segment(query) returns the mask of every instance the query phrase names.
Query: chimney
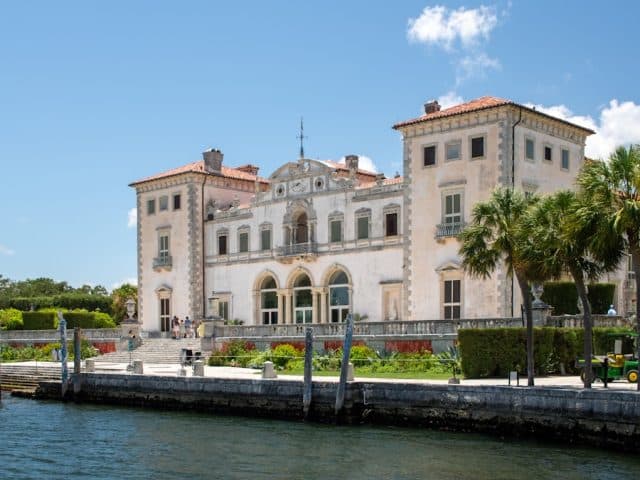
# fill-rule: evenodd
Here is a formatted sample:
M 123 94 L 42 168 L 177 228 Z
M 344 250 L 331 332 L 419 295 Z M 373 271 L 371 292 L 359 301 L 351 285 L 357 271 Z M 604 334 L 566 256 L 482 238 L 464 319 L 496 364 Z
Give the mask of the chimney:
M 240 171 L 256 176 L 258 175 L 259 167 L 256 166 L 251 164 L 247 164 L 242 166 L 236 167 L 236 170 Z
M 357 155 L 346 155 L 345 160 L 345 164 L 347 168 L 351 171 L 357 171 L 359 158 Z
M 223 154 L 220 150 L 211 148 L 203 152 L 203 157 L 205 165 L 205 171 L 209 173 L 221 173 L 221 169 L 223 158 Z
M 437 100 L 433 100 L 426 103 L 425 102 L 424 108 L 425 114 L 429 114 L 434 113 L 440 111 L 440 106 Z

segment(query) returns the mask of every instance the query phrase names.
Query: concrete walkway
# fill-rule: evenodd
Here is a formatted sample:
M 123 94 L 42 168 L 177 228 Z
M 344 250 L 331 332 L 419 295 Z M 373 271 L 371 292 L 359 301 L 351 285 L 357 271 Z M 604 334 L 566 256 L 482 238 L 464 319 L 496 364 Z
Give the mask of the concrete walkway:
M 204 366 L 205 377 L 227 379 L 231 378 L 246 379 L 261 379 L 261 370 L 257 369 L 230 367 L 216 367 Z M 547 376 L 535 378 L 536 386 L 545 387 L 568 388 L 582 388 L 582 382 L 578 376 Z M 144 364 L 144 375 L 165 376 L 180 376 L 182 367 L 178 364 Z M 355 376 L 356 381 L 424 384 L 448 384 L 447 380 L 397 379 L 361 377 Z M 96 373 L 132 374 L 127 369 L 128 363 L 114 363 L 96 362 Z M 479 386 L 477 385 L 505 386 L 509 385 L 507 379 L 491 378 L 487 379 L 461 379 L 460 385 Z M 608 388 L 614 390 L 623 390 L 636 391 L 637 385 L 621 380 L 608 383 Z M 33 368 L 37 365 L 41 367 L 59 367 L 59 363 L 53 362 L 42 362 L 29 361 L 25 362 L 12 362 L 11 365 Z M 303 381 L 303 375 L 290 375 L 278 374 L 278 380 L 293 381 Z M 317 376 L 313 379 L 331 382 L 337 382 L 339 377 L 325 376 Z M 604 390 L 604 384 L 599 381 L 593 384 L 593 390 Z M 186 377 L 192 377 L 192 367 L 185 367 Z M 520 386 L 526 386 L 527 382 L 526 377 L 520 377 Z M 70 375 L 73 371 L 73 362 L 69 362 L 68 367 Z M 81 363 L 84 371 L 84 362 Z

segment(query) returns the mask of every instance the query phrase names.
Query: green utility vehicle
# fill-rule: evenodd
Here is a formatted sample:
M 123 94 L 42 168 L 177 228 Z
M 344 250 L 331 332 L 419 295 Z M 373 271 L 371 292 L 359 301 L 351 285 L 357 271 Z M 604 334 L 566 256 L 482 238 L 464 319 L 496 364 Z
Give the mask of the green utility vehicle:
M 612 336 L 618 337 L 614 342 L 614 353 L 609 353 L 606 355 L 594 355 L 592 359 L 593 381 L 598 380 L 605 381 L 605 374 L 607 382 L 621 379 L 625 379 L 631 383 L 638 383 L 638 360 L 634 353 L 622 354 L 623 338 L 634 338 L 634 343 L 637 342 L 637 334 L 633 333 L 627 334 L 613 334 Z M 577 359 L 577 365 L 581 370 L 581 378 L 584 383 L 586 373 L 584 359 Z M 635 353 L 636 349 L 634 344 L 633 350 Z

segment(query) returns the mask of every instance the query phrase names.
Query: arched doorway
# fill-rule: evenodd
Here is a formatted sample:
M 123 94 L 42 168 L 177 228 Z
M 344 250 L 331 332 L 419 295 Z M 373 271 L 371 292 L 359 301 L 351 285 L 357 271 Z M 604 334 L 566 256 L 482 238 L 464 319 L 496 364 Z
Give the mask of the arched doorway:
M 329 295 L 330 321 L 333 323 L 343 322 L 350 310 L 350 304 L 349 281 L 345 271 L 339 270 L 332 274 L 329 280 Z
M 313 303 L 311 285 L 311 281 L 308 275 L 301 273 L 296 279 L 294 283 L 293 293 L 294 311 L 294 315 L 295 323 L 313 323 Z
M 260 286 L 260 315 L 262 324 L 278 324 L 278 309 L 277 286 L 275 279 L 271 276 L 267 276 L 262 282 Z

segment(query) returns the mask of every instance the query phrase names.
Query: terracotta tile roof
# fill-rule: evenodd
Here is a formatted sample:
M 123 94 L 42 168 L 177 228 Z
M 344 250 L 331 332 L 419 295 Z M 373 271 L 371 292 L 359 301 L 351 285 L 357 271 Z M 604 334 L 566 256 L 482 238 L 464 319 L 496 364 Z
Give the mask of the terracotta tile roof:
M 395 177 L 391 178 L 386 178 L 382 181 L 384 186 L 389 185 L 402 184 L 405 178 L 401 177 Z M 356 188 L 370 188 L 375 186 L 376 182 L 374 181 L 372 182 L 366 182 L 360 183 L 360 185 Z
M 202 173 L 211 175 L 215 175 L 205 171 L 204 165 L 204 161 L 197 161 L 148 177 L 136 181 L 130 184 L 131 187 L 141 183 L 174 176 L 186 173 Z M 269 183 L 268 180 L 250 173 L 233 168 L 222 166 L 221 169 L 221 176 L 227 178 L 250 181 L 253 182 L 257 181 L 265 184 Z
M 494 108 L 505 105 L 513 105 L 523 109 L 561 122 L 581 129 L 591 134 L 596 133 L 589 129 L 559 118 L 552 116 L 509 100 L 490 96 L 485 96 L 448 108 L 428 114 L 424 114 L 416 118 L 394 124 L 392 128 L 397 129 L 407 126 L 438 119 L 486 109 Z
M 334 168 L 337 170 L 346 171 L 350 170 L 346 166 L 346 164 L 333 161 L 329 160 L 321 160 L 321 162 L 332 168 Z M 358 174 L 374 176 L 375 177 L 378 173 L 363 169 L 358 168 L 357 172 Z

